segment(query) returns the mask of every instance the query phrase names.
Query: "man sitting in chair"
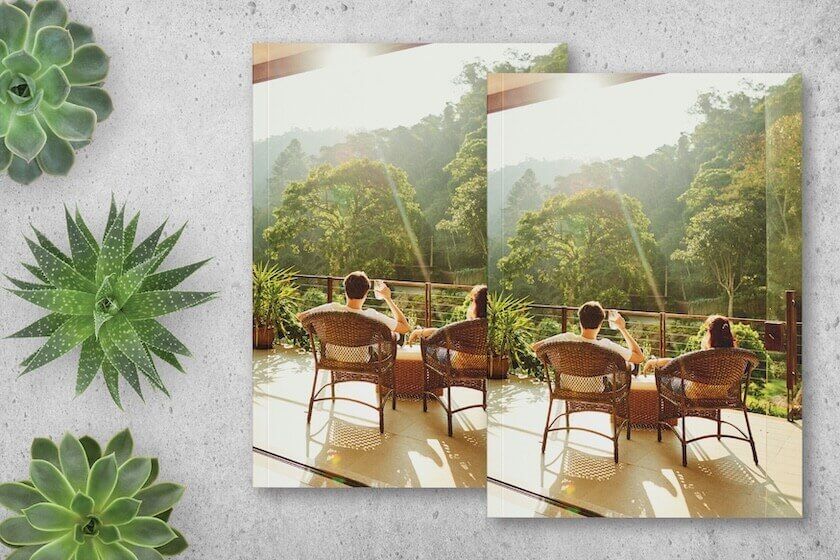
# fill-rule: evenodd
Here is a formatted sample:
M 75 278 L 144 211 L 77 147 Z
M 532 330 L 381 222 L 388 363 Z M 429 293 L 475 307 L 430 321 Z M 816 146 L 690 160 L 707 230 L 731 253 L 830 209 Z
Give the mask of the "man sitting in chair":
M 534 347 L 543 345 L 547 343 L 561 341 L 588 343 L 594 344 L 617 353 L 623 357 L 625 361 L 635 365 L 641 363 L 645 358 L 640 347 L 627 329 L 625 320 L 617 311 L 611 320 L 622 335 L 627 346 L 623 346 L 611 340 L 598 337 L 601 326 L 607 315 L 601 304 L 596 301 L 589 301 L 580 307 L 578 313 L 581 335 L 569 332 L 558 334 L 539 342 L 535 343 Z M 578 390 L 584 390 L 590 392 L 602 392 L 606 387 L 605 378 L 595 377 L 585 380 L 584 387 L 578 386 Z M 564 383 L 562 374 L 559 382 L 562 387 Z
M 358 313 L 381 322 L 388 326 L 391 331 L 397 334 L 404 334 L 410 332 L 410 327 L 403 313 L 392 299 L 390 288 L 382 281 L 375 291 L 387 304 L 394 317 L 391 317 L 374 309 L 363 307 L 372 283 L 364 271 L 355 271 L 347 275 L 344 279 L 344 286 L 346 298 L 346 305 L 342 305 L 336 302 L 327 303 L 297 314 L 297 318 L 301 321 L 308 315 L 315 312 L 330 311 L 345 311 Z

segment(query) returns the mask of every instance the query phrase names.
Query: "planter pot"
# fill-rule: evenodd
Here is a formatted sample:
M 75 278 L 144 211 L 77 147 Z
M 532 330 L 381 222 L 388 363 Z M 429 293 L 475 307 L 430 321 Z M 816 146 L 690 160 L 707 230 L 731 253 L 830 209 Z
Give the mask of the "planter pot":
M 492 356 L 490 360 L 490 366 L 489 379 L 507 379 L 510 365 L 510 361 L 508 356 Z
M 269 349 L 273 348 L 273 345 L 276 334 L 275 327 L 271 326 L 262 327 L 260 326 L 253 326 L 253 348 L 258 349 Z

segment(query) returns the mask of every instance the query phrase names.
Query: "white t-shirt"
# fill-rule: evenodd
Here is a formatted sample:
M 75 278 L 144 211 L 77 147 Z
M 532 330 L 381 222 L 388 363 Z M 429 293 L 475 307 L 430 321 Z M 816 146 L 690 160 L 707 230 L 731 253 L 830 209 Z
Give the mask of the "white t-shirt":
M 583 337 L 578 334 L 568 332 L 552 336 L 544 341 L 543 343 L 564 341 L 571 342 L 579 342 L 593 344 L 614 352 L 618 354 L 627 362 L 632 355 L 632 351 L 628 348 L 608 339 L 600 338 L 594 340 Z M 561 388 L 573 389 L 578 391 L 597 392 L 603 392 L 605 389 L 605 377 L 594 377 L 586 379 L 576 378 L 570 375 L 562 375 L 561 373 L 559 383 Z
M 398 327 L 398 321 L 394 318 L 384 314 L 374 309 L 369 308 L 361 309 L 353 309 L 336 302 L 331 302 L 313 308 L 305 312 L 307 314 L 326 311 L 341 311 L 357 313 L 378 321 L 384 324 L 393 332 Z

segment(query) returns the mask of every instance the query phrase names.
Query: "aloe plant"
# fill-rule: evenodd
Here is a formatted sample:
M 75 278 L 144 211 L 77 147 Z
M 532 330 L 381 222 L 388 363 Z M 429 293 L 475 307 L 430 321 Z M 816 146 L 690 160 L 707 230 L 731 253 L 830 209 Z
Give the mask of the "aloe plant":
M 159 272 L 160 266 L 176 244 L 186 225 L 161 241 L 164 223 L 139 244 L 134 244 L 139 218 L 138 213 L 125 225 L 125 207 L 118 211 L 113 197 L 101 245 L 95 239 L 78 210 L 73 218 L 65 207 L 65 215 L 71 255 L 66 254 L 33 226 L 36 240 L 26 239 L 36 263 L 23 265 L 35 277 L 35 283 L 6 276 L 15 288 L 8 291 L 51 312 L 13 335 L 9 338 L 29 338 L 48 337 L 46 343 L 22 362 L 23 375 L 47 364 L 79 345 L 81 349 L 76 385 L 76 395 L 85 391 L 101 369 L 108 390 L 115 403 L 121 408 L 119 377 L 123 378 L 138 395 L 143 398 L 138 372 L 148 380 L 153 388 L 169 394 L 158 372 L 153 355 L 180 371 L 184 371 L 176 355 L 190 356 L 189 350 L 156 318 L 209 301 L 216 292 L 173 291 L 174 288 L 210 259 Z
M 0 173 L 7 170 L 10 178 L 19 183 L 29 184 L 43 173 L 54 175 L 66 175 L 74 164 L 75 150 L 89 144 L 97 123 L 106 119 L 113 110 L 111 99 L 101 86 L 109 71 L 109 59 L 101 47 L 95 43 L 92 31 L 89 27 L 68 20 L 66 8 L 59 0 L 41 0 L 32 5 L 22 0 L 12 3 L 0 2 L 0 139 Z
M 173 483 L 155 483 L 159 471 L 157 458 L 133 457 L 133 438 L 126 429 L 109 441 L 103 453 L 98 442 L 87 436 L 78 439 L 68 432 L 57 446 L 51 439 L 38 438 L 33 441 L 28 481 L 0 484 L 0 505 L 16 514 L 0 523 L 0 542 L 13 549 L 6 560 L 152 560 L 178 554 L 188 548 L 185 538 L 167 523 L 173 508 L 183 496 L 184 487 Z

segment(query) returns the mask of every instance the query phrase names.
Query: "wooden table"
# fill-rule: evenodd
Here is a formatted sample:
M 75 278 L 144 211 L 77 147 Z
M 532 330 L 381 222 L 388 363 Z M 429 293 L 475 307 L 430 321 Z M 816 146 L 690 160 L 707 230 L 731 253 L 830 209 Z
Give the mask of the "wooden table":
M 398 347 L 396 359 L 394 366 L 394 376 L 395 390 L 398 398 L 422 398 L 424 383 L 424 367 L 419 345 L 414 346 Z M 442 395 L 442 390 L 439 389 L 434 392 L 439 396 Z

